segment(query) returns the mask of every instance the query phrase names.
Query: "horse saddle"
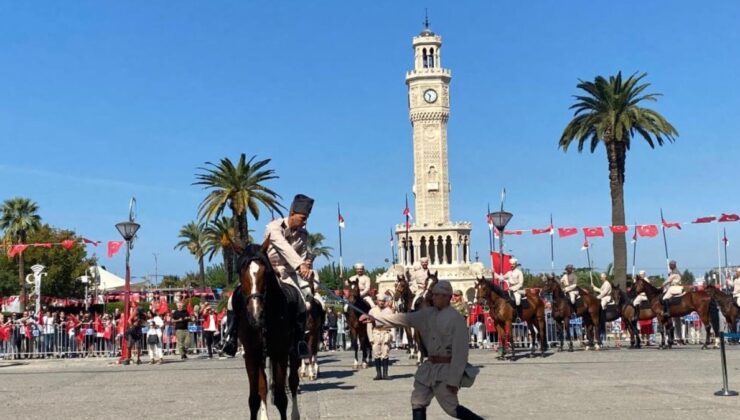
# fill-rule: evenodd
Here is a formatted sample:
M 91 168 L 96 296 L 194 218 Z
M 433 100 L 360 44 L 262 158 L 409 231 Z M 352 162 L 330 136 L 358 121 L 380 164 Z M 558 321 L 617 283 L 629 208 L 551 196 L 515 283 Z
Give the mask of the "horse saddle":
M 584 306 L 584 303 L 582 298 L 579 294 L 576 298 L 575 303 L 575 307 L 578 308 Z
M 652 306 L 650 302 L 648 301 L 642 301 L 639 306 L 639 310 L 648 310 L 652 308 Z
M 614 303 L 609 303 L 604 310 L 605 316 L 609 319 L 613 319 L 617 317 L 618 313 L 618 308 L 616 304 Z
M 680 295 L 669 298 L 668 303 L 669 307 L 670 306 L 676 305 L 681 303 L 683 296 L 686 293 L 683 293 Z

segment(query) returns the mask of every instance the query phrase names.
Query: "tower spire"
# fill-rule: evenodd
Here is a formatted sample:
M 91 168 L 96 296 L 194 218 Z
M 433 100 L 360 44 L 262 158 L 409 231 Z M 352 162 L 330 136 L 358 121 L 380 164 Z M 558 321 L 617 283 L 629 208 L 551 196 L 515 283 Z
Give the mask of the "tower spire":
M 430 24 L 428 16 L 428 10 L 429 9 L 425 8 L 425 19 L 424 23 L 425 29 L 429 29 Z

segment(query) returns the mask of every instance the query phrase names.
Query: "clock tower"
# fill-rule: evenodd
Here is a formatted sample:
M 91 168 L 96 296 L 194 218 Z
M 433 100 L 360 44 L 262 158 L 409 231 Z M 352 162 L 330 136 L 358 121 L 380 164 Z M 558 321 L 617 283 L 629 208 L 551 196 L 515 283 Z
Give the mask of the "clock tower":
M 450 186 L 448 174 L 447 143 L 447 125 L 449 114 L 449 85 L 451 78 L 451 72 L 441 66 L 441 54 L 442 38 L 430 30 L 427 20 L 423 31 L 413 39 L 414 69 L 406 73 L 406 83 L 408 87 L 408 100 L 413 139 L 414 181 L 412 188 L 416 200 L 416 225 L 425 226 L 436 226 L 449 222 L 449 200 Z
M 473 301 L 475 293 L 475 281 L 478 275 L 488 273 L 483 264 L 471 261 L 470 238 L 472 226 L 471 222 L 452 222 L 450 218 L 450 192 L 447 129 L 450 105 L 449 89 L 451 78 L 451 71 L 442 67 L 441 56 L 442 38 L 430 30 L 427 19 L 421 33 L 413 38 L 412 45 L 414 54 L 413 69 L 407 72 L 405 79 L 408 90 L 409 116 L 412 128 L 413 152 L 413 169 L 414 175 L 412 189 L 415 200 L 415 217 L 410 226 L 397 225 L 395 229 L 398 247 L 398 263 L 377 279 L 380 292 L 393 289 L 397 277 L 418 264 L 421 258 L 428 258 L 431 271 L 437 271 L 440 279 L 450 281 L 455 289 L 462 289 L 467 301 Z

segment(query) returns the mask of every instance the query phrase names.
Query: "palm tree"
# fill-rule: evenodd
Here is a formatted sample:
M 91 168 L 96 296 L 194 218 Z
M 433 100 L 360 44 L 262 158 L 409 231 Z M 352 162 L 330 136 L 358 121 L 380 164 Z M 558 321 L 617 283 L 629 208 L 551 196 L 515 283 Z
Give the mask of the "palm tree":
M 209 262 L 217 253 L 221 252 L 223 257 L 224 267 L 226 274 L 228 285 L 232 285 L 234 273 L 235 255 L 232 243 L 234 236 L 234 232 L 233 225 L 230 219 L 222 216 L 208 224 L 206 228 L 207 244 L 206 250 L 208 255 Z
M 314 233 L 308 235 L 307 244 L 307 249 L 308 253 L 314 257 L 318 257 L 322 256 L 330 260 L 332 256 L 331 251 L 334 248 L 327 246 L 322 246 L 322 244 L 325 239 L 324 235 L 320 233 Z
M 25 243 L 29 232 L 40 227 L 41 217 L 37 214 L 39 207 L 36 203 L 27 198 L 17 197 L 6 200 L 3 204 L 0 210 L 0 229 L 4 229 L 6 248 L 14 240 L 20 243 Z M 20 292 L 21 311 L 25 310 L 25 273 L 23 253 L 21 251 L 18 255 L 18 268 Z
M 654 148 L 656 143 L 661 147 L 666 141 L 673 142 L 678 135 L 676 129 L 661 115 L 654 110 L 638 106 L 643 101 L 656 101 L 660 94 L 643 93 L 651 84 L 640 82 L 647 74 L 633 74 L 624 81 L 620 72 L 615 76 L 610 76 L 608 80 L 598 75 L 593 82 L 581 80 L 577 87 L 586 92 L 586 95 L 575 95 L 576 101 L 569 109 L 575 109 L 574 118 L 568 123 L 559 141 L 559 147 L 566 151 L 573 141 L 578 142 L 578 151 L 582 153 L 585 143 L 589 142 L 590 150 L 593 154 L 599 144 L 604 144 L 608 161 L 610 190 L 612 205 L 612 225 L 625 225 L 624 195 L 625 167 L 626 156 L 632 137 L 638 135 L 645 140 L 650 147 Z M 613 236 L 614 276 L 617 283 L 624 286 L 626 279 L 627 260 L 625 233 L 615 234 Z
M 209 221 L 214 220 L 221 216 L 227 206 L 231 209 L 235 233 L 234 242 L 242 247 L 248 243 L 248 230 L 247 212 L 251 213 L 255 220 L 259 219 L 260 212 L 259 203 L 281 214 L 282 205 L 277 201 L 282 197 L 263 183 L 277 178 L 273 169 L 264 169 L 270 163 L 270 159 L 255 161 L 256 156 L 251 157 L 247 162 L 245 154 L 241 154 L 238 161 L 235 165 L 229 158 L 222 158 L 218 164 L 206 161 L 206 166 L 198 168 L 202 173 L 196 174 L 197 181 L 192 185 L 201 185 L 205 189 L 210 191 L 199 206 L 199 214 L 201 220 Z
M 208 237 L 206 233 L 206 226 L 202 223 L 191 222 L 181 227 L 178 237 L 183 239 L 176 244 L 174 248 L 180 250 L 185 248 L 197 259 L 199 266 L 199 273 L 202 287 L 205 287 L 205 276 L 204 259 L 206 252 Z

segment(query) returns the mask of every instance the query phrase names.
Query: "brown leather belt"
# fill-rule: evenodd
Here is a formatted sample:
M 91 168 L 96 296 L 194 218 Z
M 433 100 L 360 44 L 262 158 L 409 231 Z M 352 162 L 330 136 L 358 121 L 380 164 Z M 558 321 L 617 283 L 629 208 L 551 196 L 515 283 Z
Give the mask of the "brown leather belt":
M 428 360 L 433 364 L 447 364 L 451 362 L 451 356 L 429 356 Z

